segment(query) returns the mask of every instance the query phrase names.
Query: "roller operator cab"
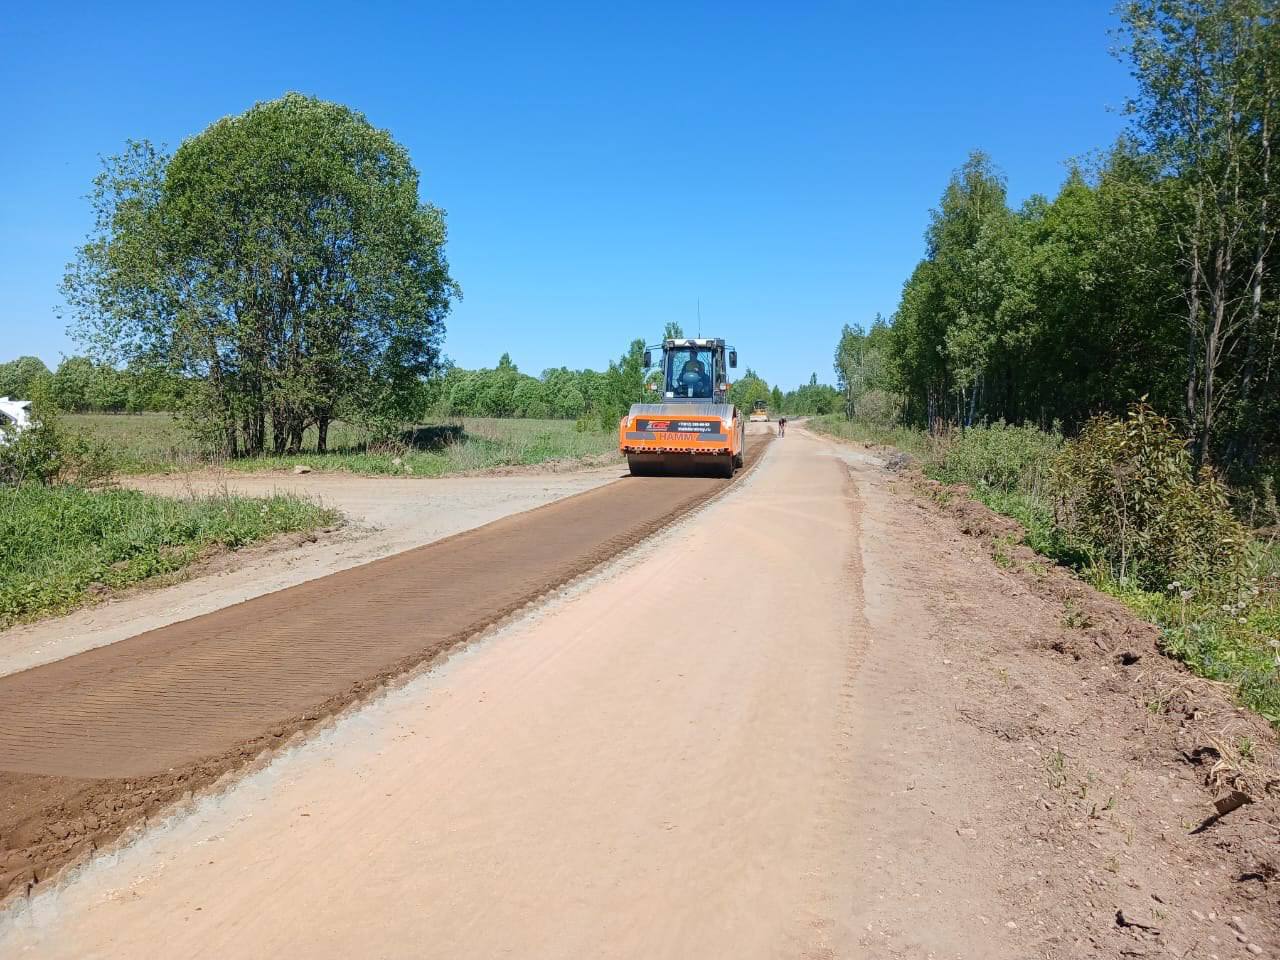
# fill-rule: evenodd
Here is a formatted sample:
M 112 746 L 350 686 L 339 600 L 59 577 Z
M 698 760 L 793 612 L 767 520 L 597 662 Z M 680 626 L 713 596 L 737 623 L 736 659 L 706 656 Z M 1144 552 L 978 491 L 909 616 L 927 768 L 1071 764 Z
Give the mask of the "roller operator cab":
M 743 462 L 744 422 L 737 408 L 727 401 L 731 370 L 737 367 L 737 352 L 722 339 L 702 338 L 667 338 L 659 348 L 646 348 L 644 356 L 652 402 L 633 404 L 619 426 L 620 451 L 626 456 L 632 475 L 711 473 L 729 478 Z M 662 351 L 655 369 L 654 350 Z

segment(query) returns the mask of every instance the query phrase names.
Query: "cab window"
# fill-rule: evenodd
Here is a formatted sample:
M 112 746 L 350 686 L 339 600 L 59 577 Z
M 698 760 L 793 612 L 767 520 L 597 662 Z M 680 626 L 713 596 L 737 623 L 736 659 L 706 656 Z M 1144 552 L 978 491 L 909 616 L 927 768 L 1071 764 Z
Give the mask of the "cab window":
M 702 399 L 712 399 L 714 378 L 716 374 L 714 354 L 712 350 L 689 347 L 669 351 L 667 361 L 666 392 L 675 397 Z

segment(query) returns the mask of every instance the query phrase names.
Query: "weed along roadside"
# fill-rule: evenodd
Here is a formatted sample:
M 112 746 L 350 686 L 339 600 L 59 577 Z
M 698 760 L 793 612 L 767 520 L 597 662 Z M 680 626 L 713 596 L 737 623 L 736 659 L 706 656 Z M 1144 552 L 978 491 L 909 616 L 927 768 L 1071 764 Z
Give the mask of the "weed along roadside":
M 340 515 L 313 502 L 283 493 L 255 499 L 218 492 L 197 497 L 174 498 L 110 487 L 110 458 L 103 450 L 69 434 L 57 417 L 47 414 L 0 451 L 0 472 L 9 482 L 0 482 L 0 628 L 70 610 L 135 584 L 177 574 L 198 560 L 286 534 L 307 532 L 340 523 Z
M 127 490 L 33 485 L 0 489 L 0 542 L 6 546 L 0 559 L 0 628 L 69 610 L 140 582 L 175 574 L 196 561 L 285 534 L 307 532 L 341 522 L 337 513 L 305 500 L 284 494 L 261 498 L 215 495 L 177 499 Z
M 1186 444 L 1169 421 L 1139 403 L 1124 417 L 1093 420 L 1077 439 L 1066 440 L 1054 433 L 1003 424 L 978 425 L 940 438 L 902 428 L 889 430 L 836 418 L 815 418 L 808 426 L 824 435 L 900 450 L 919 463 L 918 491 L 941 503 L 971 498 L 1015 522 L 990 542 L 996 563 L 1010 567 L 1015 546 L 1028 546 L 1041 557 L 1071 569 L 1093 587 L 1117 599 L 1160 630 L 1160 649 L 1204 678 L 1229 684 L 1238 701 L 1280 725 L 1280 548 L 1273 531 L 1252 531 L 1234 516 L 1226 488 L 1210 474 L 1195 478 Z M 1275 501 L 1261 505 L 1262 516 L 1274 523 Z

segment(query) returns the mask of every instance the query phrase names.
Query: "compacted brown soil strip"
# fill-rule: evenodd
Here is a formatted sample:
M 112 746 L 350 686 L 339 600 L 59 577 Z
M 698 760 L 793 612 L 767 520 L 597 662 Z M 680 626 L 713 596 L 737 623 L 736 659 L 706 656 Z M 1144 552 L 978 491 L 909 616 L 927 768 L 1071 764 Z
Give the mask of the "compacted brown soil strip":
M 358 698 L 371 685 L 431 658 L 642 539 L 725 488 L 725 481 L 706 478 L 658 477 L 627 479 L 415 549 L 0 679 L 0 896 L 89 850 L 135 820 L 247 761 L 276 741 Z M 768 439 L 758 436 L 748 454 L 753 460 Z

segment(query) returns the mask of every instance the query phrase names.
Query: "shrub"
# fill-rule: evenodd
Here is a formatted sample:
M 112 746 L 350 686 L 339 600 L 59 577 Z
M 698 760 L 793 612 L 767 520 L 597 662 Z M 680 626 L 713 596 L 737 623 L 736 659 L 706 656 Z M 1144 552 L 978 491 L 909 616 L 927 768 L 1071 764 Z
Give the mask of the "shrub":
M 895 426 L 899 421 L 904 405 L 902 396 L 898 394 L 876 389 L 871 389 L 860 395 L 854 403 L 854 418 L 862 421 L 874 427 L 885 429 Z
M 941 451 L 940 462 L 933 474 L 940 480 L 996 490 L 1007 493 L 1020 490 L 1031 492 L 1038 490 L 1046 478 L 1048 468 L 1062 446 L 1062 435 L 1056 431 L 1044 431 L 1032 426 L 1012 426 L 1000 420 L 993 423 L 971 427 L 952 435 Z
M 45 412 L 20 433 L 11 427 L 4 428 L 0 441 L 0 485 L 16 485 L 28 482 L 47 484 L 68 482 L 87 484 L 104 479 L 113 472 L 113 464 L 106 446 L 65 430 L 52 412 Z
M 1123 420 L 1104 415 L 1089 422 L 1078 438 L 1065 446 L 1054 467 L 1057 522 L 1110 566 L 1113 577 L 1131 578 L 1144 589 L 1165 590 L 1172 582 L 1224 590 L 1237 589 L 1245 565 L 1248 534 L 1231 512 L 1226 488 L 1208 467 L 1195 474 L 1185 441 L 1167 419 L 1156 414 L 1146 403 L 1137 403 Z

